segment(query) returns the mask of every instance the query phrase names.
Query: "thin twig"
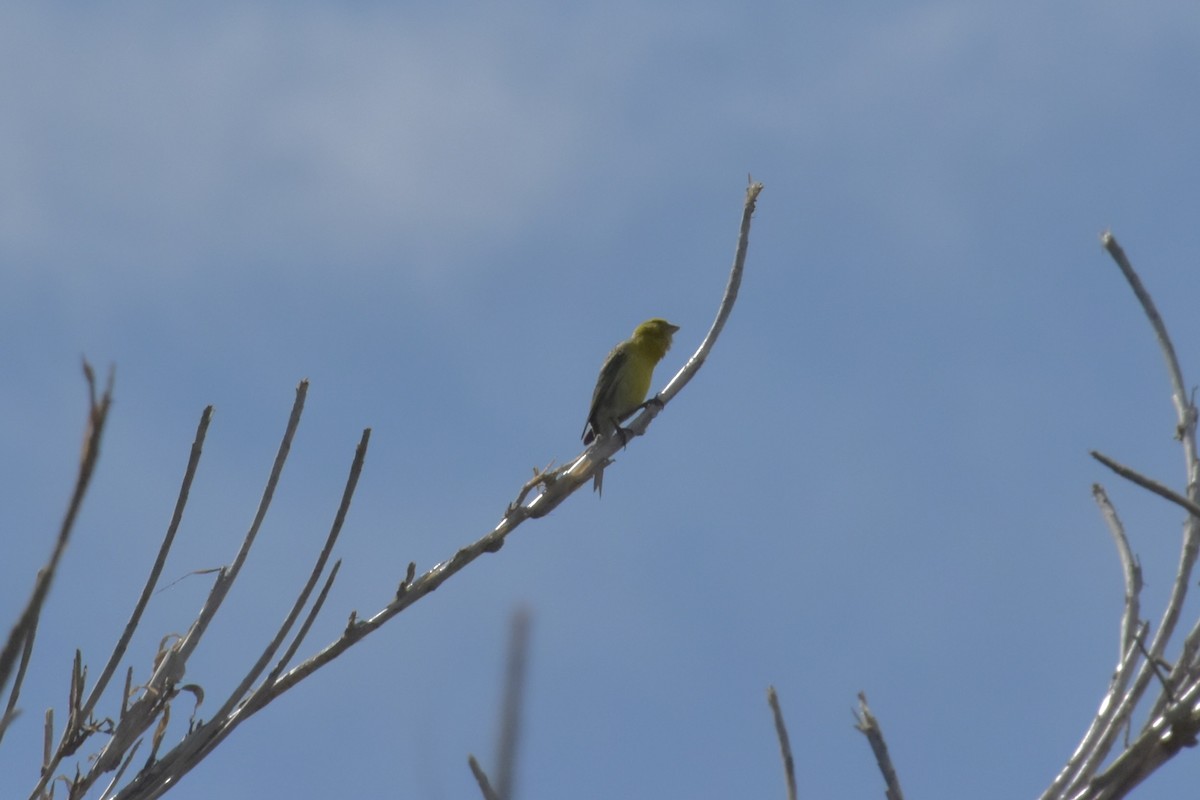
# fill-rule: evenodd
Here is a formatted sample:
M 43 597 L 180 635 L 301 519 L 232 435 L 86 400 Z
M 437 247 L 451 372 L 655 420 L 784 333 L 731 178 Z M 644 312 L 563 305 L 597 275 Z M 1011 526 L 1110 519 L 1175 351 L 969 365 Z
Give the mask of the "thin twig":
M 1192 516 L 1200 518 L 1200 504 L 1180 495 L 1164 485 L 1094 450 L 1090 454 L 1098 461 L 1120 476 L 1178 505 L 1188 511 Z
M 517 608 L 512 617 L 497 745 L 495 773 L 496 777 L 495 787 L 497 795 L 504 800 L 513 800 L 520 730 L 521 713 L 529 646 L 531 615 L 528 608 Z
M 1146 662 L 1152 669 L 1155 675 L 1159 680 L 1163 694 L 1167 697 L 1170 702 L 1174 702 L 1175 698 L 1174 693 L 1168 681 L 1167 675 L 1163 672 L 1157 659 L 1152 658 L 1145 646 L 1144 642 L 1139 639 L 1136 643 L 1142 655 Z
M 264 685 L 273 686 L 278 677 L 290 662 L 306 637 L 325 602 L 340 570 L 341 559 L 334 562 L 324 583 L 313 604 L 293 639 L 269 675 Z M 246 701 L 251 714 L 254 710 L 252 702 L 255 698 L 251 697 Z
M 1066 764 L 1045 792 L 1041 795 L 1040 800 L 1055 800 L 1066 795 L 1068 789 L 1090 779 L 1108 754 L 1117 731 L 1126 726 L 1133 709 L 1132 695 L 1124 692 L 1139 654 L 1143 649 L 1142 642 L 1149 625 L 1143 621 L 1134 639 L 1122 655 L 1098 710 L 1082 740 Z
M 769 685 L 767 694 L 768 702 L 773 714 L 775 727 L 784 766 L 788 800 L 796 800 L 797 796 L 794 762 L 787 730 L 775 687 Z
M 524 504 L 525 499 L 532 490 L 539 486 L 551 484 L 556 479 L 558 471 L 552 469 L 553 461 L 543 469 L 539 468 L 534 468 L 532 477 L 523 485 L 516 498 L 509 506 L 509 511 Z
M 152 766 L 154 771 L 138 777 L 155 789 L 137 797 L 156 797 L 165 791 L 164 787 L 172 785 L 194 768 L 241 724 L 264 708 L 277 694 L 273 691 L 276 679 L 293 657 L 321 610 L 340 569 L 341 560 L 334 562 L 322 587 L 293 639 L 271 672 L 258 689 L 239 706 L 234 713 L 214 717 L 206 724 L 190 729 L 188 737 Z
M 1121 247 L 1110 230 L 1101 235 L 1102 245 L 1119 267 L 1151 324 L 1166 364 L 1178 417 L 1179 425 L 1194 429 L 1196 421 L 1196 411 L 1190 400 L 1174 346 L 1153 300 Z M 1194 441 L 1188 459 L 1190 465 L 1195 463 Z
M 325 567 L 341 532 L 363 467 L 371 430 L 365 429 L 356 450 L 337 513 L 323 546 L 306 582 L 288 614 L 271 641 L 240 683 L 208 722 L 193 729 L 184 740 L 141 773 L 119 797 L 157 797 L 155 787 L 173 785 L 191 770 L 242 723 L 260 710 L 277 695 L 276 684 L 278 677 L 299 646 L 324 602 L 340 566 L 340 562 L 335 563 L 312 608 L 283 656 L 259 686 L 247 697 L 250 687 L 266 667 L 294 625 Z M 137 794 L 138 784 L 148 787 L 146 795 Z
M 274 495 L 303 411 L 309 384 L 307 380 L 302 380 L 297 386 L 292 410 L 254 519 L 233 561 L 228 568 L 220 571 L 209 598 L 197 619 L 177 647 L 180 660 L 185 661 L 197 644 L 239 573 L 255 541 Z
M 170 523 L 146 582 L 119 641 L 84 706 L 85 713 L 89 713 L 95 706 L 117 667 L 138 625 L 163 569 L 181 522 L 202 453 L 208 429 L 212 420 L 213 406 L 209 405 L 203 410 L 191 448 L 189 457 Z
M 309 383 L 303 379 L 298 385 L 291 413 L 255 517 L 232 564 L 219 572 L 202 608 L 186 634 L 167 651 L 158 663 L 141 697 L 130 705 L 108 743 L 97 756 L 84 781 L 84 791 L 102 774 L 116 767 L 125 751 L 145 732 L 165 708 L 174 686 L 181 682 L 185 674 L 187 661 L 219 609 L 238 575 L 260 528 L 276 488 L 302 413 Z M 122 798 L 142 781 L 144 771 L 117 795 Z
M 106 800 L 111 797 L 113 792 L 130 765 L 133 759 L 138 751 L 143 740 L 139 739 L 131 748 L 112 778 L 103 791 L 99 800 Z
M 226 718 L 240 702 L 258 677 L 267 666 L 299 616 L 325 568 L 343 527 L 362 469 L 369 442 L 370 428 L 364 430 L 355 453 L 339 507 L 326 539 L 307 580 L 282 624 L 261 655 L 213 718 L 219 720 Z M 265 681 L 265 687 L 272 681 Z
M 1124 580 L 1125 607 L 1121 618 L 1119 652 L 1122 657 L 1131 645 L 1138 637 L 1137 632 L 1140 616 L 1140 593 L 1143 587 L 1141 568 L 1131 549 L 1123 526 L 1106 492 L 1100 484 L 1093 484 L 1093 496 L 1101 511 L 1116 546 Z
M 19 717 L 21 713 L 20 709 L 15 708 L 5 712 L 3 715 L 0 715 L 0 733 L 3 733 L 15 719 Z
M 171 783 L 180 779 L 230 735 L 236 727 L 259 711 L 274 697 L 272 690 L 277 679 L 296 652 L 322 607 L 340 568 L 340 560 L 335 563 L 307 616 L 283 655 L 260 685 L 249 696 L 245 696 L 253 682 L 262 671 L 296 621 L 331 555 L 345 521 L 364 463 L 370 432 L 369 428 L 364 430 L 355 454 L 339 508 L 321 551 L 306 582 L 281 626 L 256 663 L 208 723 L 196 729 L 187 740 L 165 757 L 159 765 L 160 777 Z
M 1 742 L 8 724 L 20 714 L 17 704 L 30 661 L 38 627 L 39 616 L 35 616 L 30 627 L 25 632 L 25 639 L 21 653 L 21 657 L 7 704 L 4 713 L 0 719 L 0 740 Z
M 670 381 L 658 396 L 663 405 L 679 393 L 693 377 L 709 355 L 730 316 L 739 293 L 748 249 L 750 228 L 758 197 L 763 189 L 763 184 L 751 179 L 747 188 L 733 265 L 717 315 L 698 349 Z M 661 408 L 651 404 L 629 427 L 638 430 L 634 425 L 645 416 L 647 424 Z
M 874 754 L 886 786 L 886 797 L 890 800 L 903 800 L 903 794 L 880 727 L 877 720 L 870 711 L 865 694 L 861 691 L 858 695 L 859 701 L 859 709 L 855 712 L 856 722 L 856 728 L 866 736 Z
M 1076 749 L 1043 795 L 1041 800 L 1052 800 L 1059 797 L 1071 787 L 1089 779 L 1107 756 L 1117 731 L 1126 724 L 1133 709 L 1130 696 L 1125 693 L 1138 653 L 1146 651 L 1143 641 L 1149 625 L 1139 622 L 1142 581 L 1141 571 L 1129 545 L 1124 528 L 1104 489 L 1098 484 L 1093 484 L 1093 494 L 1116 545 L 1124 579 L 1125 605 L 1120 624 L 1119 660 L 1096 714 Z
M 81 733 L 78 726 L 88 719 L 109 683 L 126 651 L 158 582 L 180 525 L 200 459 L 213 412 L 213 406 L 209 405 L 203 410 L 191 448 L 189 457 L 171 520 L 152 567 L 120 638 L 112 650 L 109 659 L 83 705 L 78 720 L 64 728 L 60 742 L 48 770 L 43 776 L 35 792 L 40 791 L 69 749 L 77 748 Z
M 54 722 L 54 708 L 47 708 L 44 716 L 43 733 L 43 770 L 45 770 L 50 760 L 52 753 L 53 734 Z
M 24 648 L 44 604 L 92 478 L 99 455 L 101 439 L 111 404 L 115 369 L 110 369 L 104 393 L 97 399 L 94 372 L 85 359 L 83 368 L 89 391 L 88 423 L 80 459 L 79 470 L 54 548 L 48 562 L 38 573 L 34 588 L 28 601 L 0 652 L 0 692 L 7 685 L 19 652 Z
M 491 785 L 486 774 L 473 755 L 469 755 L 468 762 L 470 768 L 480 788 L 482 794 L 485 800 L 503 800 L 495 791 Z

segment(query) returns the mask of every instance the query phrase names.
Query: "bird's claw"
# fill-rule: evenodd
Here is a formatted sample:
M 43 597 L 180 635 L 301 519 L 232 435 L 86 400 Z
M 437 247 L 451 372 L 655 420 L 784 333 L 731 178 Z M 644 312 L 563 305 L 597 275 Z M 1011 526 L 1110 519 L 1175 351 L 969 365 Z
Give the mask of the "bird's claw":
M 660 395 L 656 394 L 641 404 L 641 408 L 647 408 L 651 406 L 655 406 L 660 411 L 666 406 Z
M 623 450 L 627 446 L 631 433 L 629 429 L 617 426 L 616 431 L 621 438 L 622 442 L 622 446 Z

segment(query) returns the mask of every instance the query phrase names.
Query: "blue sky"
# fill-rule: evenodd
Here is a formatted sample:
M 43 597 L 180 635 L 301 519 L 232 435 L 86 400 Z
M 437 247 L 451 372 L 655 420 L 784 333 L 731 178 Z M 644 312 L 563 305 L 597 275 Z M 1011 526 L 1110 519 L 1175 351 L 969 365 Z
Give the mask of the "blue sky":
M 252 517 L 299 379 L 312 380 L 305 417 L 259 545 L 186 676 L 206 689 L 211 713 L 282 616 L 322 543 L 362 427 L 374 429 L 366 468 L 339 550 L 343 572 L 304 653 L 337 636 L 351 608 L 368 615 L 386 603 L 410 560 L 424 570 L 489 530 L 535 466 L 574 457 L 596 371 L 607 350 L 645 317 L 664 316 L 683 327 L 656 380 L 661 386 L 697 344 L 715 312 L 731 259 L 747 173 L 764 182 L 740 302 L 701 374 L 607 472 L 603 502 L 582 491 L 236 731 L 171 797 L 477 796 L 465 755 L 491 761 L 507 622 L 519 604 L 533 611 L 530 681 L 519 783 L 522 798 L 784 796 L 765 687 L 776 684 L 791 731 L 802 797 L 878 797 L 883 785 L 849 712 L 864 689 L 884 729 L 910 797 L 1030 797 L 1042 791 L 1083 734 L 1115 663 L 1122 588 L 1118 563 L 1089 487 L 1108 487 L 1146 572 L 1145 612 L 1157 619 L 1178 552 L 1181 513 L 1110 475 L 1087 456 L 1094 447 L 1178 487 L 1184 480 L 1166 378 L 1148 326 L 1097 237 L 1111 226 L 1159 303 L 1192 384 L 1200 364 L 1195 232 L 1199 202 L 1200 8 L 1193 3 L 543 3 L 206 4 L 202 9 L 131 3 L 101 11 L 65 3 L 9 6 L 0 33 L 0 312 L 6 556 L 0 564 L 0 608 L 17 609 L 48 551 L 70 488 L 85 409 L 79 357 L 117 367 L 116 399 L 97 477 L 47 608 L 22 716 L 0 749 L 0 781 L 15 797 L 34 783 L 43 708 L 62 705 L 75 646 L 96 673 L 121 629 L 168 521 L 201 409 L 217 409 L 168 578 L 229 562 Z M 184 631 L 212 581 L 199 575 L 158 594 L 128 660 L 144 680 L 160 636 Z M 1200 762 L 1187 752 L 1142 788 L 1139 798 L 1173 798 L 1196 783 Z

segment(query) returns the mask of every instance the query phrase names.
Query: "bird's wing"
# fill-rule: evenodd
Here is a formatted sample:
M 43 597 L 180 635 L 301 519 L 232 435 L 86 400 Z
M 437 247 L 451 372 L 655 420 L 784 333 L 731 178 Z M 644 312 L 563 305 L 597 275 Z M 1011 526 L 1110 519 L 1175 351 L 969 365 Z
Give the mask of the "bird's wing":
M 630 356 L 627 347 L 618 346 L 609 355 L 602 366 L 595 388 L 584 431 L 584 436 L 586 441 L 588 427 L 592 429 L 593 434 L 598 433 L 602 421 L 596 418 L 598 410 L 612 407 L 615 398 L 619 390 L 619 377 Z

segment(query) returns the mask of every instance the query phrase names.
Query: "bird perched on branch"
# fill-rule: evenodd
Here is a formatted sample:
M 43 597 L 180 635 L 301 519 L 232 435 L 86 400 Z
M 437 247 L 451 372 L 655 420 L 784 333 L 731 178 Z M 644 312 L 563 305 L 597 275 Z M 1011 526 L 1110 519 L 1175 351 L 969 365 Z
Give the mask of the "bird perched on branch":
M 659 317 L 641 323 L 629 339 L 618 344 L 609 354 L 603 364 L 597 381 L 582 438 L 585 445 L 591 444 L 596 438 L 605 438 L 617 433 L 626 434 L 619 424 L 642 408 L 651 384 L 654 369 L 671 347 L 673 334 L 680 328 Z M 603 469 L 596 471 L 594 478 L 594 490 L 602 493 Z

